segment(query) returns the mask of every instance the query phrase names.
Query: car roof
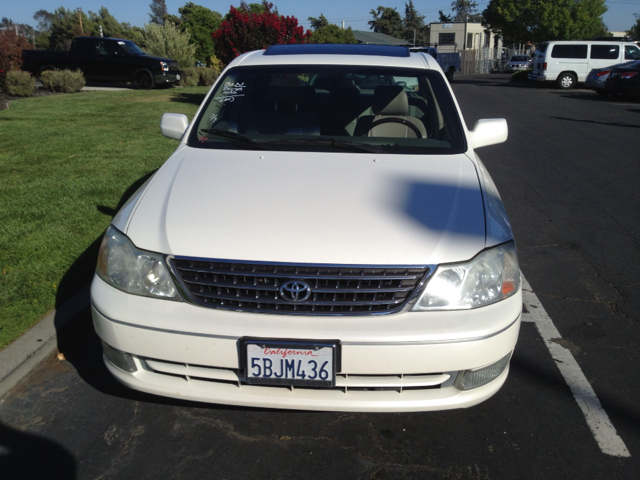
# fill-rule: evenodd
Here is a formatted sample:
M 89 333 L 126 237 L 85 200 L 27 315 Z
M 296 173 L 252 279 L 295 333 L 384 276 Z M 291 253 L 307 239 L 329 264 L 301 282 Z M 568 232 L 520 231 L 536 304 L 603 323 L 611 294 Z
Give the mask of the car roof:
M 540 44 L 594 44 L 592 43 L 600 44 L 615 44 L 630 45 L 634 45 L 634 41 L 618 41 L 596 40 L 577 40 L 573 41 L 567 40 L 552 40 L 548 41 L 540 42 Z
M 383 45 L 345 44 L 293 44 L 291 45 L 273 45 L 264 50 L 260 50 L 246 53 L 235 59 L 229 66 L 298 65 L 346 65 L 383 66 L 413 68 L 437 68 L 435 60 L 428 54 L 410 52 L 407 47 L 402 47 Z

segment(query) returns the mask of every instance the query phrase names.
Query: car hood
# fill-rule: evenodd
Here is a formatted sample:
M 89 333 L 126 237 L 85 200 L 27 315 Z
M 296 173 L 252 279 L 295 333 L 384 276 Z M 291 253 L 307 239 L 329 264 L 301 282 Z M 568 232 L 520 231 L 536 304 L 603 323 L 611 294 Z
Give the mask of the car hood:
M 177 61 L 175 60 L 169 59 L 167 58 L 154 56 L 145 54 L 146 55 L 136 55 L 139 57 L 160 62 L 160 61 L 168 63 L 177 63 Z
M 256 261 L 310 263 L 398 265 L 419 265 L 458 261 L 471 258 L 485 247 L 485 224 L 483 198 L 475 164 L 466 155 L 424 156 L 290 152 L 265 152 L 198 149 L 183 147 L 160 169 L 129 207 L 127 215 L 119 215 L 113 225 L 124 230 L 138 248 L 180 256 Z

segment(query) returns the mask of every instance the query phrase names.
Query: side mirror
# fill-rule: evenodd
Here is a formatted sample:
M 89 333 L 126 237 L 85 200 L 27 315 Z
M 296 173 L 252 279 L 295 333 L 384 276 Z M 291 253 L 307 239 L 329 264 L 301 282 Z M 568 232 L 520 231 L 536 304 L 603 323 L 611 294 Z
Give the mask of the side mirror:
M 470 139 L 473 149 L 505 142 L 508 137 L 508 127 L 506 119 L 482 119 L 477 121 L 474 127 L 470 132 Z
M 160 128 L 162 135 L 172 139 L 181 140 L 189 124 L 187 116 L 183 114 L 165 113 L 161 119 Z

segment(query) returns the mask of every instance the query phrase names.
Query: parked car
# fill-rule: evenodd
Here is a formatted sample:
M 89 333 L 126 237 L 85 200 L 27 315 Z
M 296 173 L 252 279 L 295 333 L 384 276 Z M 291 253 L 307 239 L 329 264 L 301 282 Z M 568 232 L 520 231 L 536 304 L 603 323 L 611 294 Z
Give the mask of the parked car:
M 186 400 L 271 408 L 344 411 L 419 411 L 469 407 L 494 395 L 506 380 L 521 321 L 522 291 L 515 243 L 504 206 L 490 176 L 476 153 L 481 147 L 506 141 L 508 133 L 505 119 L 482 119 L 469 131 L 442 69 L 430 55 L 395 46 L 298 44 L 273 46 L 239 56 L 225 69 L 200 106 L 190 126 L 185 115 L 165 113 L 159 126 L 163 135 L 180 141 L 177 149 L 115 216 L 103 239 L 91 292 L 94 326 L 103 343 L 105 365 L 118 380 L 133 389 Z
M 592 90 L 601 95 L 606 95 L 606 81 L 608 80 L 610 72 L 613 68 L 634 63 L 631 61 L 618 64 L 603 68 L 595 69 L 591 70 L 588 75 L 585 81 L 585 88 Z
M 577 82 L 585 82 L 588 72 L 594 69 L 607 67 L 611 65 L 630 60 L 640 60 L 640 48 L 632 42 L 588 41 L 550 41 L 541 43 L 537 46 L 533 62 L 533 70 L 528 78 L 539 81 L 554 81 L 559 89 L 573 89 Z
M 177 62 L 170 59 L 147 55 L 132 41 L 112 38 L 90 37 L 76 37 L 72 41 L 70 50 L 61 52 L 41 50 L 23 50 L 23 70 L 38 75 L 44 70 L 80 69 L 87 79 L 99 81 L 114 81 L 131 82 L 139 88 L 150 89 L 157 85 L 170 85 L 178 82 L 181 77 L 181 71 Z
M 507 63 L 506 63 L 504 68 L 506 72 L 514 72 L 529 69 L 531 65 L 531 59 L 526 55 L 513 55 Z
M 608 93 L 633 96 L 640 96 L 640 61 L 636 61 L 613 68 L 607 81 L 606 86 L 606 90 Z

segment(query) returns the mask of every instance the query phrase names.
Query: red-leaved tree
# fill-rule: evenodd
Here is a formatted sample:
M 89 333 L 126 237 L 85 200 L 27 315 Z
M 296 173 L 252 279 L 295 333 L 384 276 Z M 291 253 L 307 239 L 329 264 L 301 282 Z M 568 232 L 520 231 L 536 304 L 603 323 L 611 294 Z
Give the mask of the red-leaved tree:
M 12 70 L 20 70 L 22 63 L 22 49 L 33 49 L 33 47 L 24 36 L 15 34 L 17 33 L 12 29 L 7 29 L 0 32 L 0 69 L 5 72 Z
M 212 35 L 218 57 L 226 64 L 230 63 L 235 57 L 249 51 L 262 49 L 275 44 L 284 44 L 307 43 L 312 34 L 309 30 L 305 32 L 303 27 L 298 25 L 298 20 L 292 16 L 281 16 L 271 11 L 273 4 L 263 0 L 262 4 L 263 8 L 263 13 L 251 13 L 247 4 L 243 1 L 238 9 L 231 7 L 229 13 L 218 29 Z

